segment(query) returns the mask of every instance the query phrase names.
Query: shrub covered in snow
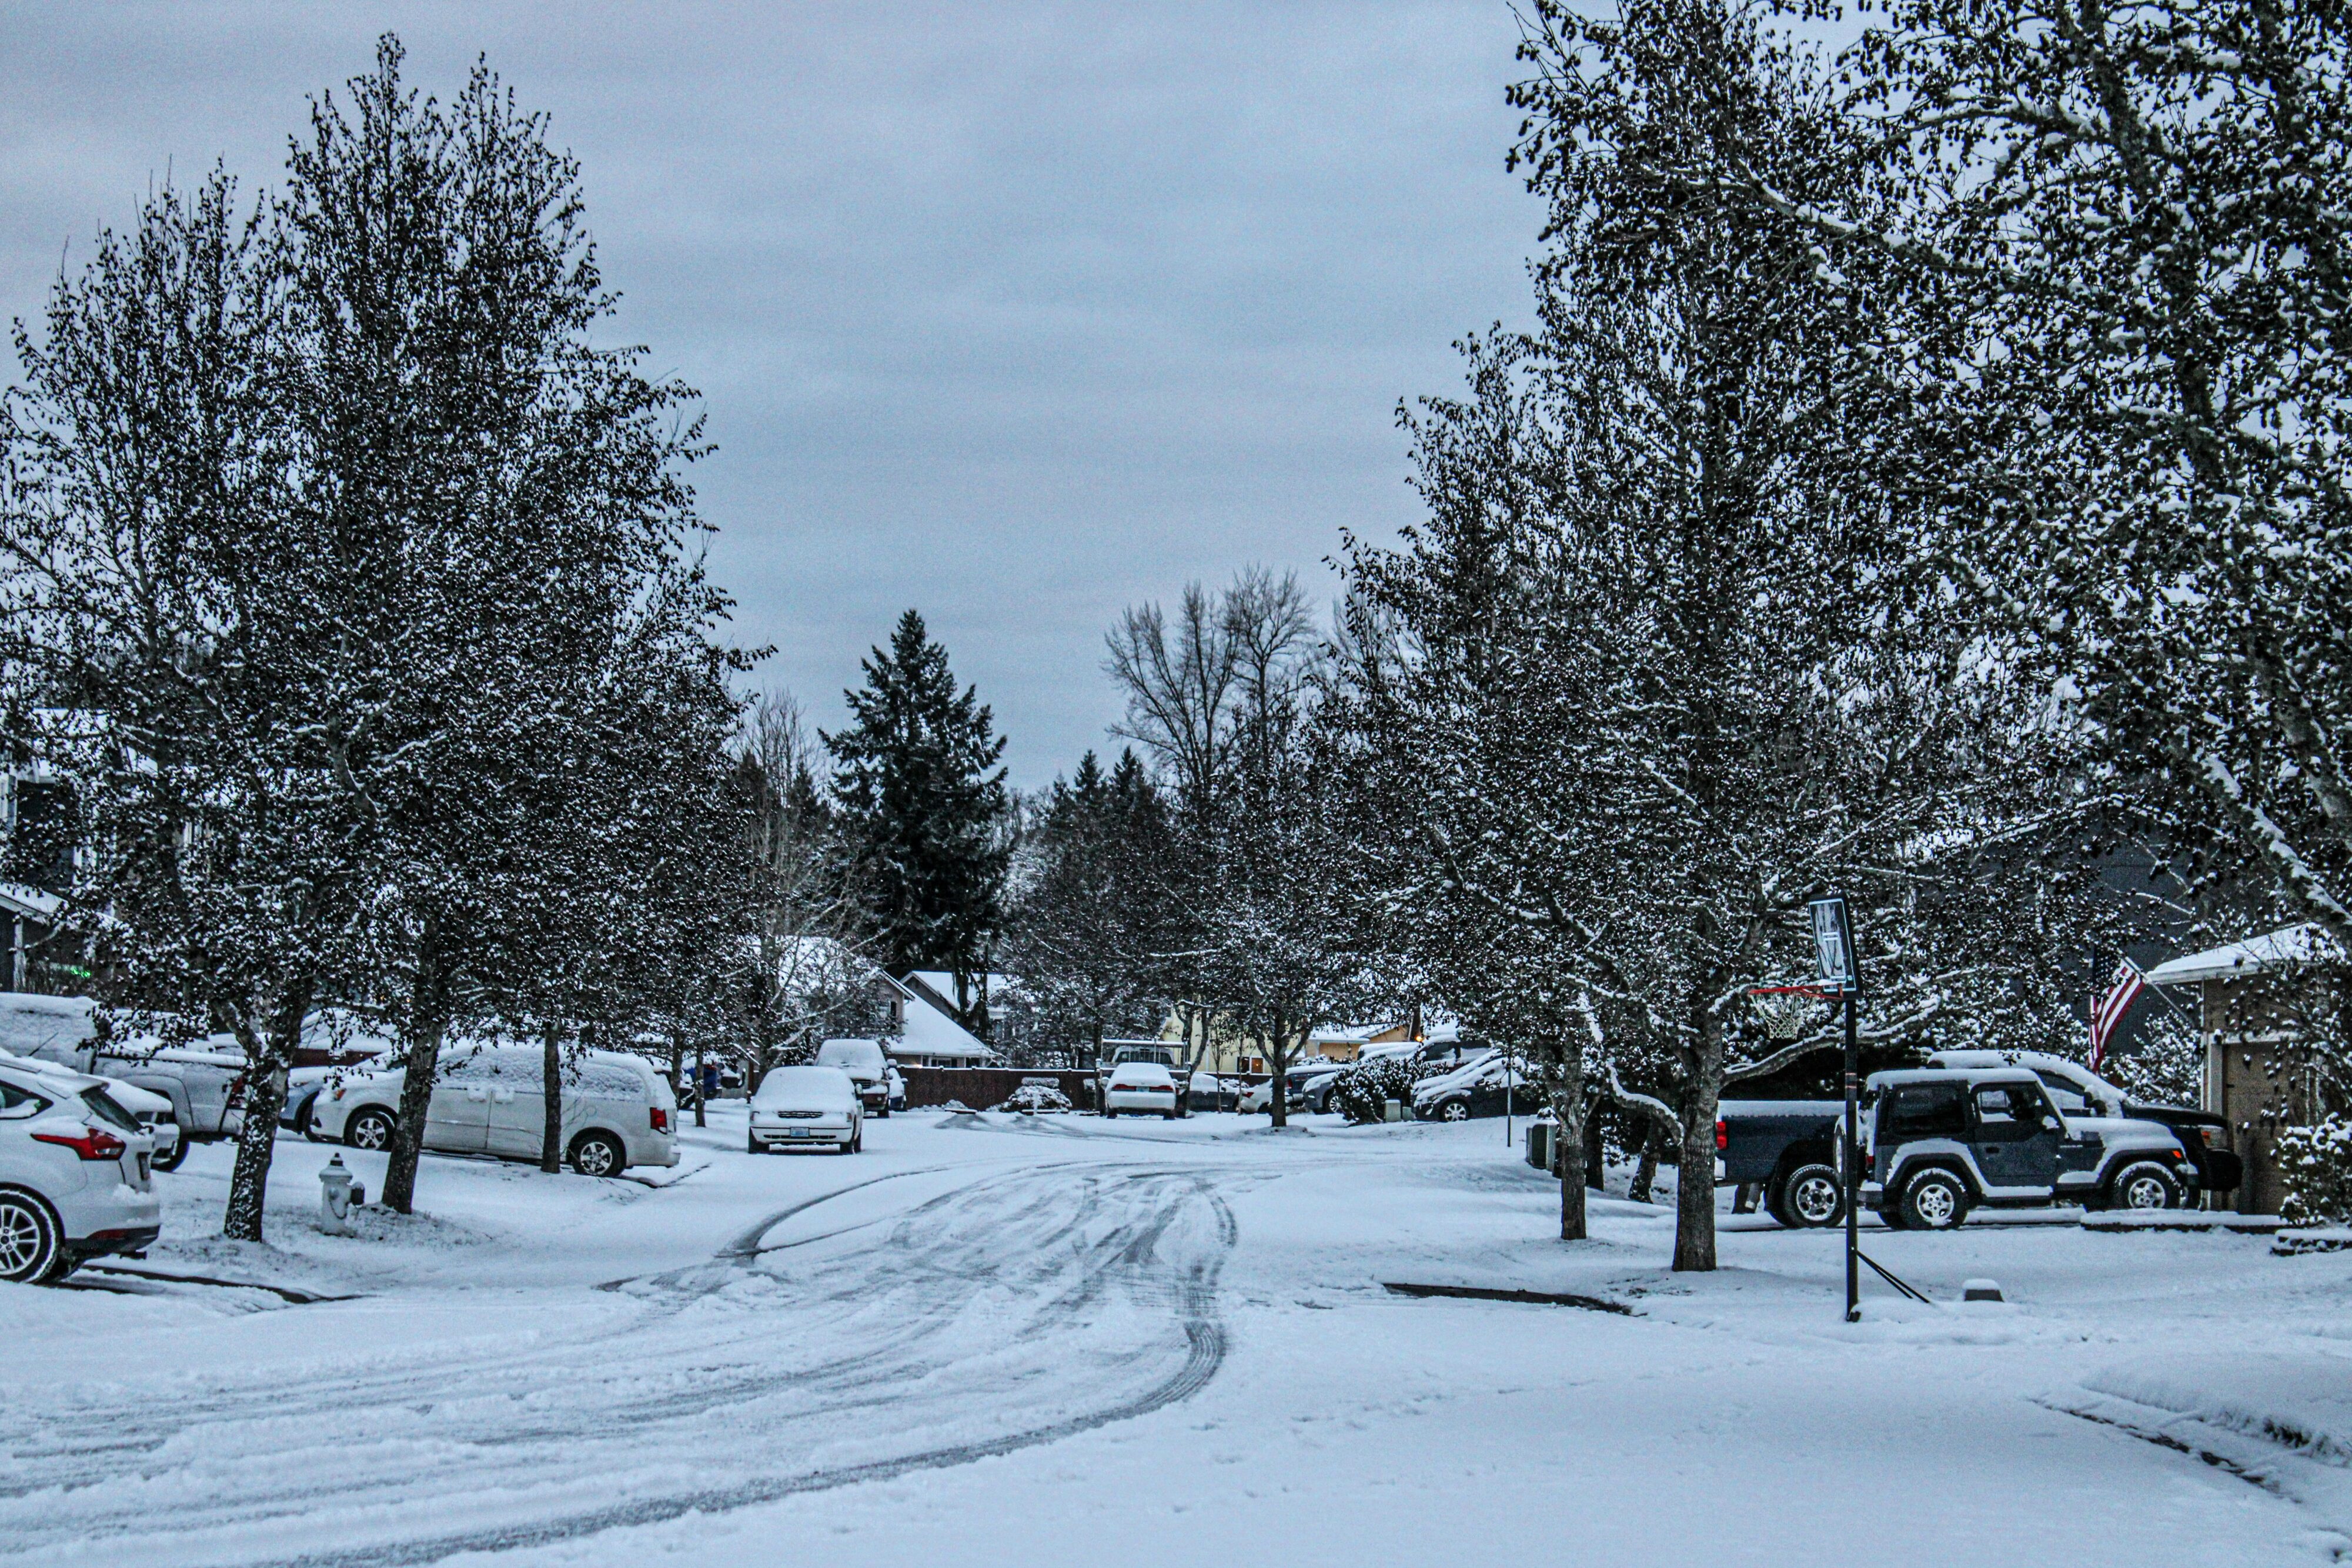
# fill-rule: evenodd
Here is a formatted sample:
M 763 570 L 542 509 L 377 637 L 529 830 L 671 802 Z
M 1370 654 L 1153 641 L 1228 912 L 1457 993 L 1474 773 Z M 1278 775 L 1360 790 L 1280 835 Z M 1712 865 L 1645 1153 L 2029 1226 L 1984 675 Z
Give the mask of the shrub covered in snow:
M 1392 1099 L 1410 1103 L 1413 1083 L 1421 1075 L 1408 1060 L 1399 1057 L 1387 1057 L 1343 1068 L 1335 1077 L 1328 1097 L 1328 1106 L 1357 1124 L 1379 1122 L 1383 1116 L 1383 1102 Z
M 2142 1103 L 2196 1106 L 2202 1100 L 2206 1051 L 2194 1030 L 2179 1019 L 2168 1014 L 2157 1017 L 2144 1033 L 2137 1048 L 2129 1055 L 2112 1058 L 2102 1066 L 2102 1073 Z
M 2286 1192 L 2281 1214 L 2290 1224 L 2309 1225 L 2352 1220 L 2352 1118 L 2332 1113 L 2315 1125 L 2285 1127 L 2280 1132 L 2275 1149 Z
M 994 1108 L 999 1112 L 1016 1113 L 1050 1113 L 1067 1112 L 1073 1109 L 1072 1102 L 1059 1087 L 1050 1082 L 1024 1082 L 1006 1102 Z

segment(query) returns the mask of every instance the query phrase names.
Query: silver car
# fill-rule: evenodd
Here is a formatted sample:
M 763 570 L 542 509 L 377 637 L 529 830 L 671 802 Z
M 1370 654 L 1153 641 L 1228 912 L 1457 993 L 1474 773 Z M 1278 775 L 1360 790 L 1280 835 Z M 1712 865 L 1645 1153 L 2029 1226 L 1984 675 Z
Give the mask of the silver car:
M 667 1081 L 643 1058 L 622 1052 L 591 1051 L 566 1062 L 560 1085 L 562 1150 L 572 1166 L 584 1176 L 610 1176 L 634 1166 L 677 1166 L 676 1098 Z M 458 1041 L 444 1048 L 426 1117 L 424 1144 L 427 1150 L 536 1160 L 542 1151 L 546 1109 L 542 1051 L 537 1048 Z M 310 1135 L 369 1151 L 390 1147 L 405 1074 L 396 1068 L 352 1075 L 320 1092 L 313 1103 Z

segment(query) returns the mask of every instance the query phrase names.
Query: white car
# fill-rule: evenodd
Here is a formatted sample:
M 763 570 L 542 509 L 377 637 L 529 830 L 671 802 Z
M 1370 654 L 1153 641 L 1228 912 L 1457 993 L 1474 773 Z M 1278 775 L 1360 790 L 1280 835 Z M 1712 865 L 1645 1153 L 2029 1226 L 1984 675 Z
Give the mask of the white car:
M 98 1076 L 110 1099 L 132 1115 L 152 1141 L 150 1170 L 173 1171 L 184 1161 L 189 1144 L 182 1138 L 172 1100 L 114 1077 Z M 0 1065 L 16 1065 L 36 1072 L 55 1073 L 58 1069 L 52 1063 L 0 1050 Z
M 142 1251 L 160 1234 L 160 1207 L 149 1171 L 153 1142 L 96 1079 L 39 1064 L 43 1071 L 15 1063 L 0 1067 L 0 1281 L 34 1281 L 60 1279 L 89 1258 L 112 1253 Z
M 1129 1061 L 1118 1064 L 1111 1072 L 1105 1092 L 1105 1115 L 1112 1118 L 1123 1113 L 1156 1113 L 1172 1121 L 1178 1114 L 1176 1081 L 1169 1068 L 1158 1062 Z
M 634 1166 L 677 1166 L 676 1098 L 668 1083 L 644 1058 L 623 1052 L 591 1051 L 567 1061 L 561 1085 L 562 1148 L 573 1168 L 585 1176 L 610 1176 Z M 429 1150 L 537 1160 L 542 1152 L 545 1111 L 542 1050 L 459 1041 L 443 1047 L 438 1078 L 428 1105 L 424 1145 Z M 312 1108 L 311 1135 L 369 1151 L 391 1146 L 404 1073 L 394 1069 L 354 1074 L 319 1094 Z
M 890 1066 L 880 1042 L 872 1039 L 835 1039 L 821 1042 L 814 1064 L 844 1071 L 853 1080 L 866 1114 L 887 1119 L 891 1111 Z
M 789 1066 L 772 1069 L 750 1100 L 747 1149 L 755 1154 L 788 1147 L 829 1147 L 844 1155 L 861 1151 L 864 1109 L 856 1084 L 846 1072 L 830 1066 Z

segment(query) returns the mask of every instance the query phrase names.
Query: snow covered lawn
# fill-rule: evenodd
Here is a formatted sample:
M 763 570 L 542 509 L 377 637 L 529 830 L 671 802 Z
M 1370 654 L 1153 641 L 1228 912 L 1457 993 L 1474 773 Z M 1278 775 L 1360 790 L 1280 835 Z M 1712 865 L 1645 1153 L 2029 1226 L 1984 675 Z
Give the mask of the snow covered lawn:
M 1285 1134 L 1230 1115 L 1166 1124 L 915 1113 L 868 1124 L 864 1155 L 747 1155 L 739 1112 L 721 1107 L 675 1170 L 602 1183 L 482 1160 L 427 1159 L 415 1219 L 372 1214 L 362 1239 L 325 1239 L 310 1227 L 325 1147 L 281 1141 L 268 1248 L 215 1239 L 229 1152 L 203 1147 L 165 1184 L 167 1239 L 139 1269 L 232 1284 L 88 1272 L 85 1289 L 0 1288 L 0 1560 L 51 1563 L 1953 1563 L 2041 1553 L 2084 1564 L 2322 1563 L 2352 1547 L 2352 1253 L 2278 1257 L 2255 1235 L 2089 1232 L 2057 1216 L 1932 1236 L 1865 1229 L 1865 1249 L 1935 1300 L 1922 1308 L 1868 1281 L 1864 1324 L 1839 1322 L 1840 1240 L 1727 1216 L 1720 1273 L 1669 1274 L 1670 1211 L 1601 1198 L 1591 1244 L 1550 1241 L 1557 1188 L 1504 1148 L 1498 1123 L 1347 1129 L 1322 1118 Z M 1572 1292 L 1631 1312 L 1392 1294 L 1385 1281 Z M 1958 1304 L 1963 1279 L 1999 1280 L 2006 1302 Z M 373 1192 L 382 1157 L 344 1155 Z

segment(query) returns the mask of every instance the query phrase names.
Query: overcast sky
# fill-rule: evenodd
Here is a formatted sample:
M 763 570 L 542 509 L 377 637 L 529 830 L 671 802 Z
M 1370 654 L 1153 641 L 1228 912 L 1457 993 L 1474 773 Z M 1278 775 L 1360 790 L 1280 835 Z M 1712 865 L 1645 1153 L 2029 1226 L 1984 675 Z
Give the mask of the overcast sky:
M 378 31 L 403 37 L 411 82 L 446 98 L 479 51 L 583 162 L 591 224 L 629 337 L 703 393 L 717 451 L 695 476 L 743 643 L 776 647 L 759 679 L 793 689 L 829 725 L 865 652 L 913 604 L 995 711 L 1017 784 L 1037 786 L 1103 740 L 1119 705 L 1099 671 L 1104 628 L 1121 607 L 1256 562 L 1299 568 L 1326 599 L 1340 527 L 1384 537 L 1413 514 L 1396 402 L 1454 385 L 1454 338 L 1528 313 L 1524 261 L 1541 214 L 1501 164 L 1516 120 L 1502 101 L 1517 33 L 1505 0 L 1273 4 L 702 5 L 0 4 L 0 316 L 33 318 L 63 257 L 71 265 L 100 225 L 123 225 L 150 183 L 223 159 L 249 183 L 275 181 L 309 94 L 367 68 Z

